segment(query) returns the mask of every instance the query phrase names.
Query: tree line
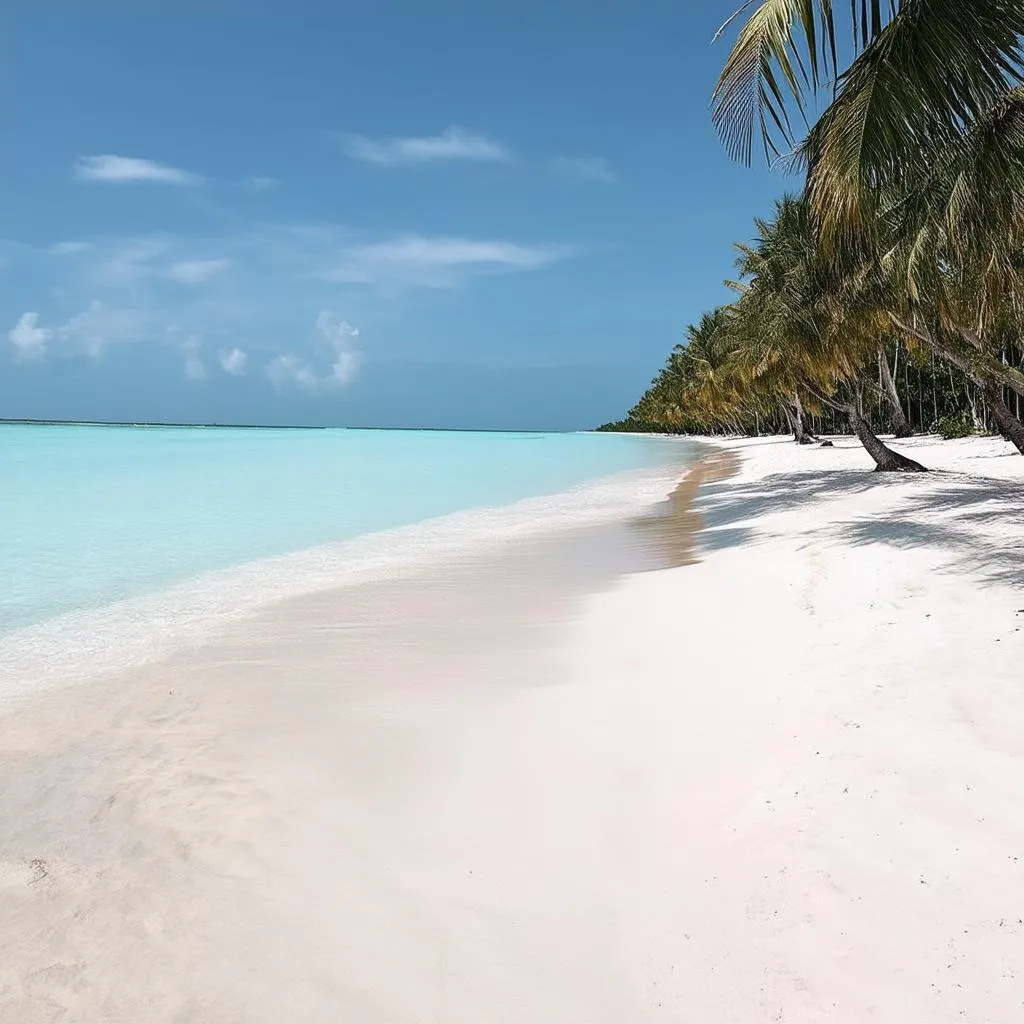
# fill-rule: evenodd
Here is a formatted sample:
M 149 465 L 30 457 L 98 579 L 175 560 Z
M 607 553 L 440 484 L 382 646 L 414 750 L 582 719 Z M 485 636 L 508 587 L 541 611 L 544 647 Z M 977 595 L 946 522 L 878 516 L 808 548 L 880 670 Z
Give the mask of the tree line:
M 883 346 L 885 363 L 871 381 L 868 414 L 870 421 L 900 438 L 919 433 L 935 433 L 951 439 L 977 433 L 998 434 L 998 426 L 987 405 L 983 389 L 951 363 L 936 357 L 935 352 L 917 352 L 897 340 L 890 340 Z M 775 410 L 737 407 L 733 416 L 723 418 L 701 417 L 694 407 L 687 412 L 680 402 L 685 392 L 679 377 L 688 343 L 677 345 L 644 394 L 623 419 L 601 425 L 599 431 L 680 434 L 744 434 L 749 436 L 792 433 L 799 441 L 800 422 L 783 399 Z M 815 411 L 804 410 L 808 441 L 819 435 L 838 435 L 850 432 L 846 419 L 829 406 Z M 1024 350 L 1009 343 L 1000 357 L 1005 364 L 1024 370 Z M 1024 412 L 1024 397 L 1004 388 L 1003 398 L 1019 420 Z M 896 394 L 895 406 L 890 396 L 882 397 L 890 379 Z M 698 334 L 697 347 L 701 344 L 696 326 L 687 327 L 688 340 Z
M 758 140 L 769 162 L 784 161 L 802 174 L 803 190 L 778 201 L 768 217 L 756 219 L 753 240 L 735 245 L 734 299 L 692 324 L 647 391 L 622 422 L 602 428 L 690 432 L 792 432 L 796 441 L 811 441 L 818 433 L 855 433 L 880 470 L 920 471 L 925 468 L 878 435 L 938 430 L 947 436 L 979 430 L 998 432 L 1024 454 L 1024 83 L 1023 0 L 854 0 L 842 16 L 830 0 L 764 0 L 743 5 L 722 31 L 739 29 L 713 96 L 713 120 L 730 154 L 749 164 Z M 822 114 L 812 121 L 807 111 L 821 100 Z M 847 67 L 840 63 L 841 51 L 854 54 Z

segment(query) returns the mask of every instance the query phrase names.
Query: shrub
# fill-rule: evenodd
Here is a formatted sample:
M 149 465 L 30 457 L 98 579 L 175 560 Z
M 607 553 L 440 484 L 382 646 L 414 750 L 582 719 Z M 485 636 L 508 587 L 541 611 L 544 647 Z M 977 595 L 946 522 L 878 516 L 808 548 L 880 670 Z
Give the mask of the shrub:
M 965 438 L 974 434 L 975 430 L 971 416 L 966 412 L 962 412 L 941 418 L 934 424 L 934 430 L 945 439 Z

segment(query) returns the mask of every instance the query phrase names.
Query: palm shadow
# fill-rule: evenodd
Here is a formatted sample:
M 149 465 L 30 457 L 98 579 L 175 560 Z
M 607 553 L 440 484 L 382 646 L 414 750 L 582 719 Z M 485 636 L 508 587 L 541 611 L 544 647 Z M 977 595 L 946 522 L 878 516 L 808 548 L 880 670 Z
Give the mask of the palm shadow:
M 737 467 L 721 473 L 702 465 L 702 459 L 680 484 L 665 510 L 636 524 L 677 566 L 699 561 L 702 553 L 770 540 L 770 526 L 763 523 L 764 517 L 808 506 L 820 499 L 849 497 L 882 487 L 899 489 L 897 508 L 877 516 L 831 517 L 836 504 L 823 502 L 820 520 L 806 530 L 808 541 L 842 541 L 858 546 L 881 544 L 901 549 L 932 547 L 947 552 L 948 560 L 940 571 L 952 573 L 972 572 L 986 582 L 1024 589 L 1024 481 L 1002 480 L 936 472 L 925 475 L 892 475 L 821 468 L 775 474 L 759 480 L 737 482 L 727 478 Z

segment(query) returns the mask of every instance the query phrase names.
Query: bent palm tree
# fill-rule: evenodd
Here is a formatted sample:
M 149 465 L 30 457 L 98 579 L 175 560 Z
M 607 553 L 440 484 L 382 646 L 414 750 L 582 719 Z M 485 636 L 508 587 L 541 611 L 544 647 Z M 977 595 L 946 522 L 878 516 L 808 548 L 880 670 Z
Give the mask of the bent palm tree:
M 742 337 L 739 359 L 746 365 L 749 380 L 770 375 L 778 387 L 809 393 L 820 403 L 841 412 L 881 471 L 921 471 L 925 467 L 886 446 L 871 429 L 862 411 L 867 369 L 878 356 L 873 330 L 874 306 L 864 299 L 859 283 L 837 277 L 835 266 L 820 260 L 814 241 L 806 200 L 789 197 L 778 203 L 773 221 L 757 221 L 759 236 L 752 245 L 739 246 L 738 266 L 744 291 L 736 305 L 732 330 Z
M 893 276 L 888 325 L 958 366 L 984 391 L 1002 432 L 1021 448 L 1024 427 L 1001 398 L 1004 386 L 1024 396 L 1024 375 L 999 361 L 994 327 L 1024 299 L 1020 271 L 1024 240 L 1024 92 L 1021 88 L 1024 5 L 1018 0 L 894 0 L 890 4 L 854 0 L 853 37 L 856 59 L 836 80 L 832 101 L 800 145 L 799 156 L 807 165 L 807 195 L 817 240 L 824 253 L 840 263 L 882 264 Z M 744 5 L 740 13 L 748 14 L 716 89 L 714 119 L 732 153 L 748 161 L 756 123 L 769 151 L 777 151 L 775 137 L 795 142 L 786 111 L 788 104 L 803 112 L 810 96 L 838 71 L 835 43 L 837 24 L 831 0 L 765 0 Z
M 755 134 L 759 132 L 768 156 L 799 146 L 798 157 L 808 168 L 807 191 L 821 240 L 828 247 L 871 240 L 881 199 L 911 196 L 928 179 L 937 160 L 956 148 L 973 127 L 1001 102 L 1024 75 L 1020 42 L 1024 29 L 1024 4 L 1013 0 L 853 0 L 852 35 L 856 59 L 842 72 L 837 60 L 837 20 L 831 0 L 749 0 L 734 17 L 747 16 L 721 74 L 713 96 L 713 120 L 731 155 L 749 163 Z M 803 139 L 792 128 L 791 107 L 805 123 L 808 106 L 827 85 L 833 89 L 829 105 Z

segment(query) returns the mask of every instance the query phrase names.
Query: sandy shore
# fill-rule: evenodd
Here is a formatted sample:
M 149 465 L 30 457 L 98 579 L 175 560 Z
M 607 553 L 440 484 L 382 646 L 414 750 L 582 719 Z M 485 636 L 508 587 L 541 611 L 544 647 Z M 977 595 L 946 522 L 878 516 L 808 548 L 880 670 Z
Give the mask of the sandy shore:
M 49 1022 L 468 1024 L 667 1021 L 1019 1022 L 1024 1012 L 1024 461 L 997 440 L 919 441 L 908 446 L 941 474 L 880 478 L 850 440 L 822 450 L 771 440 L 724 444 L 742 458 L 739 474 L 682 489 L 667 519 L 564 533 L 390 581 L 288 601 L 231 626 L 213 643 L 135 672 L 21 700 L 0 718 L 0 1021 Z

